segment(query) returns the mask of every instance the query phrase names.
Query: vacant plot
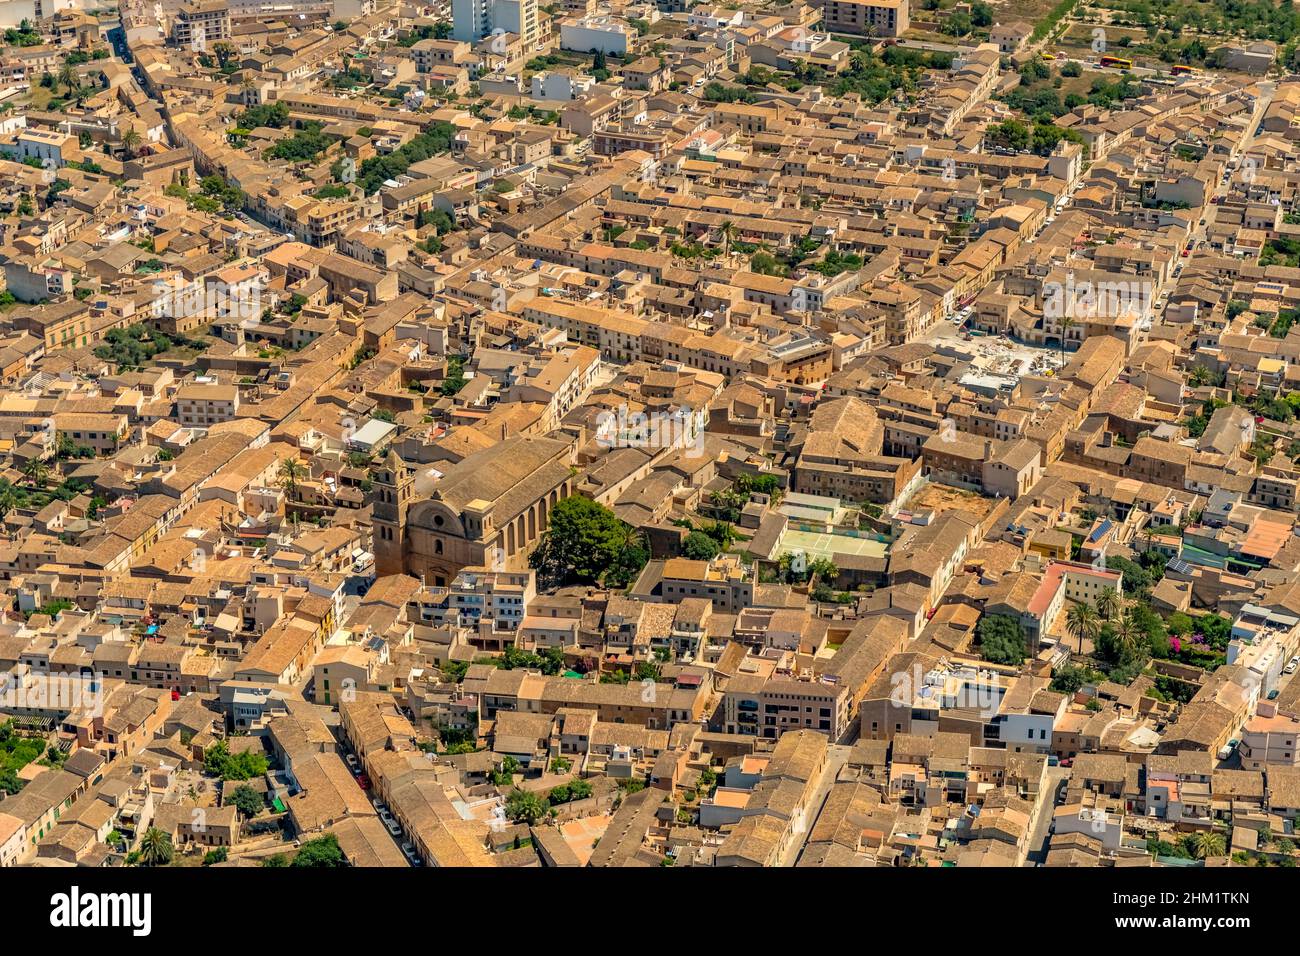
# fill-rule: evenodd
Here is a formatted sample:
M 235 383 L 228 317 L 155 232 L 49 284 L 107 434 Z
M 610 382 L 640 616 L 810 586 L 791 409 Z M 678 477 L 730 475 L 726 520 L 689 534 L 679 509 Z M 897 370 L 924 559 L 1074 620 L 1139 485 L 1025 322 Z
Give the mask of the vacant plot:
M 1150 50 L 1146 46 L 1148 38 L 1145 29 L 1119 26 L 1109 24 L 1104 26 L 1094 23 L 1073 22 L 1055 45 L 1058 50 L 1080 56 L 1097 55 L 1103 52 L 1117 56 L 1131 58 L 1130 54 L 1149 54 Z M 1094 50 L 1095 29 L 1104 29 L 1106 47 L 1104 51 Z
M 1005 0 L 1001 3 L 996 0 L 991 0 L 990 5 L 994 10 L 996 22 L 1006 23 L 1016 21 L 1020 21 L 1033 25 L 1045 17 L 1056 5 L 1056 0 Z
M 996 499 L 983 496 L 977 493 L 927 481 L 907 502 L 907 509 L 913 511 L 933 511 L 936 517 L 948 511 L 959 511 L 973 516 L 982 521 L 990 512 L 996 503 Z

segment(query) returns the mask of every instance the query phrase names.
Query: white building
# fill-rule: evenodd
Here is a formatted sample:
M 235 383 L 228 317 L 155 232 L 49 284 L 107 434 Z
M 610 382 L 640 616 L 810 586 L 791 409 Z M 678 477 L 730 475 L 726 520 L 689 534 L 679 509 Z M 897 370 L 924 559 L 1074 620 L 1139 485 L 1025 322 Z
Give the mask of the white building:
M 609 55 L 622 57 L 627 55 L 634 33 L 625 22 L 609 17 L 588 17 L 583 19 L 566 21 L 561 24 L 561 49 L 579 52 L 590 52 L 594 50 Z
M 538 0 L 453 0 L 453 38 L 458 41 L 475 43 L 495 33 L 508 33 L 518 35 L 523 41 L 526 49 L 532 49 L 539 40 Z
M 26 129 L 17 137 L 20 159 L 36 159 L 48 168 L 62 168 L 71 150 L 77 146 L 77 138 L 68 134 L 52 130 Z
M 543 71 L 532 76 L 530 94 L 532 99 L 548 101 L 568 101 L 577 99 L 586 94 L 595 83 L 594 77 L 586 76 L 574 76 L 562 73 Z

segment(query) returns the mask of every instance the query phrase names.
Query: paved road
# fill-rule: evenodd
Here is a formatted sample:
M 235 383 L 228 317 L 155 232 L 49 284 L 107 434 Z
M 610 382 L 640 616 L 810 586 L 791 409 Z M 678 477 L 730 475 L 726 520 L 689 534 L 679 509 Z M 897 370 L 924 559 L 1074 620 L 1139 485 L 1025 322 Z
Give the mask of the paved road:
M 1054 810 L 1062 802 L 1071 768 L 1053 767 L 1048 766 L 1046 786 L 1052 796 L 1050 802 L 1045 799 L 1035 822 L 1035 828 L 1028 841 L 1028 854 L 1023 866 L 1037 866 L 1042 864 L 1046 856 L 1050 828 Z
M 1248 151 L 1258 137 L 1259 130 L 1264 114 L 1275 96 L 1276 84 L 1270 80 L 1259 83 L 1261 94 L 1245 138 L 1231 151 L 1232 160 L 1237 160 L 1244 153 Z M 1211 203 L 1202 210 L 1204 224 L 1198 222 L 1192 233 L 1191 240 L 1198 244 L 1203 240 L 1207 226 L 1215 220 L 1217 207 L 1212 198 Z M 1221 199 L 1226 196 L 1233 184 L 1234 176 L 1247 175 L 1242 169 L 1238 168 L 1216 183 L 1213 196 Z
M 852 749 L 852 744 L 839 743 L 830 745 L 822 776 L 817 788 L 804 811 L 803 820 L 796 823 L 797 837 L 791 844 L 780 864 L 783 867 L 793 867 L 801 854 L 811 832 L 824 807 L 825 801 L 841 769 L 845 764 Z

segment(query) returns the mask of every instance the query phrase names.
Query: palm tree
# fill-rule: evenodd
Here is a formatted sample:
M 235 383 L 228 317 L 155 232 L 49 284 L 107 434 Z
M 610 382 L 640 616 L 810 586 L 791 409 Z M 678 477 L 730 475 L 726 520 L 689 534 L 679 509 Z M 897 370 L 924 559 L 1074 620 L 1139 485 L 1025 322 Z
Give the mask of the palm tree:
M 17 503 L 17 495 L 12 485 L 7 480 L 0 483 L 0 519 L 6 516 L 13 508 Z
M 234 47 L 229 43 L 223 41 L 214 44 L 213 51 L 217 57 L 218 62 L 220 67 L 224 68 L 234 53 Z
M 286 458 L 280 464 L 279 473 L 282 485 L 291 501 L 296 495 L 298 480 L 305 475 L 305 468 L 297 458 Z
M 1194 833 L 1188 841 L 1193 854 L 1197 859 L 1204 860 L 1211 857 L 1223 856 L 1226 849 L 1226 842 L 1223 834 L 1215 831 Z
M 724 243 L 724 253 L 729 256 L 731 252 L 731 248 L 737 234 L 737 229 L 734 223 L 730 220 L 724 220 L 720 226 L 720 233 Z
M 134 128 L 126 130 L 121 139 L 121 144 L 125 152 L 129 155 L 134 155 L 141 144 L 142 140 L 140 135 Z
M 56 75 L 56 83 L 64 85 L 67 89 L 68 93 L 71 94 L 79 87 L 79 77 L 74 67 L 65 62 Z
M 1067 630 L 1079 641 L 1079 653 L 1083 655 L 1085 638 L 1090 642 L 1094 641 L 1100 632 L 1101 622 L 1097 611 L 1091 604 L 1080 602 L 1071 606 L 1067 614 Z
M 1066 341 L 1068 330 L 1076 324 L 1072 317 L 1067 316 L 1062 319 L 1061 326 L 1061 336 L 1060 340 L 1061 348 L 1061 363 L 1063 369 L 1066 364 L 1065 354 L 1066 350 Z
M 1112 621 L 1120 611 L 1122 604 L 1120 597 L 1114 588 L 1104 588 L 1095 600 L 1095 608 L 1103 621 Z
M 174 849 L 170 835 L 158 827 L 150 827 L 142 837 L 139 850 L 141 861 L 147 866 L 158 866 L 170 863 L 174 855 Z
M 1132 608 L 1124 611 L 1116 625 L 1115 632 L 1120 652 L 1121 660 L 1130 660 L 1135 654 L 1142 631 Z
M 48 477 L 50 469 L 43 459 L 37 457 L 30 460 L 23 466 L 23 473 L 33 487 L 43 486 Z

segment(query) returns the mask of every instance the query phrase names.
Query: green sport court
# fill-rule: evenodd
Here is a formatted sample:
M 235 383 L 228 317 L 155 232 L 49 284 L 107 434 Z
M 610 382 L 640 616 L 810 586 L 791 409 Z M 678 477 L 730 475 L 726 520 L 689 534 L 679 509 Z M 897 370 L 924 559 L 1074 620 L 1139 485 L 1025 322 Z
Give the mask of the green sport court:
M 837 554 L 849 554 L 861 556 L 884 557 L 888 551 L 888 545 L 872 538 L 840 535 L 792 529 L 786 531 L 782 537 L 778 553 L 790 552 L 801 550 L 812 558 L 832 558 Z

